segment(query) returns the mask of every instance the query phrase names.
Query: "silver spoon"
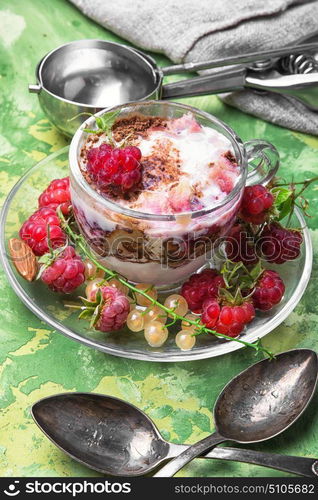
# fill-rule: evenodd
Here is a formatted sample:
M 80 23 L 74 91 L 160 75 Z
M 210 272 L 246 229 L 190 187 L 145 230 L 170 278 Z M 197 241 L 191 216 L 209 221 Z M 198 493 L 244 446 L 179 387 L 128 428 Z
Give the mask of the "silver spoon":
M 32 406 L 32 414 L 35 421 L 42 431 L 63 451 L 76 460 L 91 468 L 103 473 L 122 476 L 136 476 L 146 474 L 158 466 L 162 462 L 174 457 L 187 449 L 187 445 L 178 445 L 166 442 L 148 416 L 131 404 L 116 398 L 97 394 L 77 393 L 69 393 L 56 395 L 40 400 Z M 203 458 L 215 458 L 250 463 L 310 477 L 316 477 L 318 470 L 318 460 L 312 458 L 292 457 L 260 452 L 251 450 L 222 447 L 211 451 Z
M 253 443 L 269 439 L 279 434 L 289 427 L 304 411 L 312 397 L 317 382 L 318 366 L 317 354 L 313 351 L 306 349 L 298 349 L 279 354 L 274 360 L 265 359 L 253 365 L 234 378 L 226 385 L 216 402 L 214 410 L 215 433 L 189 447 L 178 456 L 165 465 L 154 477 L 171 477 L 192 459 L 203 454 L 220 443 L 228 440 L 240 443 Z

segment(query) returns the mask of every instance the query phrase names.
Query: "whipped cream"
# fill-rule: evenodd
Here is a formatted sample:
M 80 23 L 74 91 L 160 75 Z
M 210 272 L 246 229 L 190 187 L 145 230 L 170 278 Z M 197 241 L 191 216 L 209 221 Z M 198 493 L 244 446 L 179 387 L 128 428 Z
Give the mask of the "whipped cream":
M 191 114 L 185 114 L 181 118 L 169 120 L 167 128 L 150 128 L 146 137 L 140 137 L 134 144 L 140 148 L 142 155 L 142 162 L 147 165 L 147 171 L 144 175 L 144 186 L 136 198 L 125 200 L 116 200 L 119 204 L 142 212 L 149 213 L 165 214 L 199 210 L 203 208 L 209 208 L 226 197 L 236 184 L 240 172 L 233 155 L 233 151 L 230 142 L 224 135 L 209 127 L 199 125 Z M 153 185 L 147 188 L 147 178 L 149 174 L 155 177 Z

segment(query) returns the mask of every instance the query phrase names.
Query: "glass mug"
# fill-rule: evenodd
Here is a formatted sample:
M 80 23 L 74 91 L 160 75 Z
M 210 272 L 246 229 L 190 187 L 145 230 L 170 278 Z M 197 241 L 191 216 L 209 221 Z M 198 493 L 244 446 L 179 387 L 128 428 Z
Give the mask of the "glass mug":
M 170 287 L 179 284 L 192 274 L 213 260 L 222 241 L 233 225 L 237 216 L 243 191 L 246 185 L 269 182 L 276 173 L 279 163 L 279 156 L 275 147 L 266 141 L 254 140 L 244 143 L 229 126 L 208 113 L 183 104 L 161 101 L 139 101 L 103 110 L 97 116 L 117 111 L 116 119 L 121 119 L 129 115 L 137 113 L 146 116 L 159 116 L 165 118 L 178 118 L 191 111 L 196 121 L 206 127 L 211 127 L 226 137 L 230 142 L 240 172 L 233 190 L 225 198 L 209 207 L 194 211 L 164 215 L 143 213 L 123 206 L 98 194 L 86 180 L 81 171 L 79 164 L 80 152 L 87 136 L 84 128 L 96 128 L 94 117 L 90 117 L 76 132 L 71 143 L 69 156 L 71 195 L 75 218 L 87 243 L 101 262 L 134 283 L 143 282 L 165 287 Z

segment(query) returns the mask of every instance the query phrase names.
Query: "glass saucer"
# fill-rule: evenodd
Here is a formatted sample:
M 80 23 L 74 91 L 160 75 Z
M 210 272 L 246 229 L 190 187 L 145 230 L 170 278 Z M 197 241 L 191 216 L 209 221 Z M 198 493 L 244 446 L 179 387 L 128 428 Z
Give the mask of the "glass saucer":
M 50 291 L 41 282 L 29 283 L 18 275 L 8 255 L 7 242 L 12 237 L 16 237 L 21 224 L 37 207 L 38 196 L 54 178 L 60 178 L 68 175 L 68 146 L 47 157 L 32 168 L 21 178 L 8 195 L 1 213 L 1 260 L 9 281 L 16 294 L 32 312 L 62 334 L 74 340 L 112 355 L 135 359 L 162 362 L 184 361 L 208 358 L 222 355 L 240 349 L 242 345 L 234 341 L 221 341 L 212 336 L 202 335 L 198 337 L 195 347 L 190 351 L 181 351 L 175 344 L 172 330 L 166 345 L 160 348 L 152 348 L 146 343 L 142 332 L 132 333 L 127 328 L 119 332 L 105 333 L 89 329 L 88 322 L 78 319 L 75 313 L 65 307 L 65 303 L 75 301 L 78 294 L 84 293 L 81 289 L 76 295 L 61 296 Z M 303 295 L 310 277 L 312 265 L 312 246 L 309 232 L 304 219 L 300 212 L 296 211 L 291 226 L 304 228 L 304 241 L 300 258 L 280 266 L 270 265 L 271 269 L 278 268 L 286 286 L 286 293 L 281 303 L 270 311 L 265 313 L 258 313 L 241 338 L 251 343 L 266 335 L 281 323 L 294 309 Z M 175 325 L 175 331 L 181 329 Z

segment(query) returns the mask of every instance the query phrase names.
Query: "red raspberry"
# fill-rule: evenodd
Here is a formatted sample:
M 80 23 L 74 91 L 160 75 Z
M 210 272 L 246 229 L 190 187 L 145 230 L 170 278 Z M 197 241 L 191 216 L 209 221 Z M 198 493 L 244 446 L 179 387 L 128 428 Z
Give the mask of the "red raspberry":
M 243 330 L 246 324 L 253 320 L 255 316 L 255 312 L 253 304 L 247 301 L 240 305 L 225 304 L 221 306 L 217 299 L 206 299 L 203 304 L 202 322 L 209 328 L 219 333 L 232 337 L 237 337 Z
M 277 264 L 281 264 L 287 261 L 296 259 L 300 254 L 300 248 L 303 240 L 301 232 L 298 230 L 292 230 L 284 228 L 278 223 L 272 223 L 266 226 L 262 233 L 258 243 L 260 249 L 265 259 L 269 262 L 273 262 Z
M 274 198 L 267 188 L 261 185 L 255 185 L 253 186 L 247 186 L 244 190 L 241 205 L 241 209 L 240 214 L 242 219 L 248 222 L 255 224 L 262 224 L 266 219 L 267 214 L 269 210 L 273 204 Z
M 208 327 L 208 328 L 213 329 L 218 319 L 221 308 L 217 299 L 209 298 L 203 302 L 201 321 Z
M 255 265 L 259 260 L 256 254 L 256 250 L 254 242 L 254 238 L 248 234 L 244 227 L 240 225 L 235 225 L 232 229 L 229 235 L 226 240 L 226 246 L 225 246 L 227 258 L 234 262 L 239 262 L 241 261 L 247 266 Z
M 101 146 L 95 148 L 91 148 L 87 153 L 87 170 L 93 180 L 96 181 L 97 176 L 99 172 L 104 166 L 105 162 L 111 158 L 113 149 L 110 145 L 106 144 L 102 144 Z
M 217 271 L 210 269 L 206 269 L 200 273 L 192 275 L 183 285 L 181 289 L 181 294 L 186 300 L 191 311 L 195 313 L 201 313 L 204 300 L 208 298 L 213 298 L 217 297 L 219 289 L 225 286 L 223 278 Z
M 103 144 L 100 146 L 89 150 L 87 156 L 87 170 L 91 178 L 102 191 L 109 192 L 116 195 L 125 193 L 136 187 L 141 179 L 141 167 L 140 163 L 141 155 L 139 148 L 131 146 L 122 149 L 114 148 L 107 144 Z
M 272 307 L 280 302 L 284 294 L 285 290 L 285 286 L 283 281 L 277 272 L 272 270 L 265 270 L 262 274 L 258 280 L 252 296 L 254 307 L 263 311 L 270 310 Z
M 61 246 L 65 243 L 66 239 L 65 233 L 63 231 L 60 226 L 60 220 L 55 211 L 51 208 L 47 207 L 43 207 L 35 212 L 25 221 L 20 230 L 19 234 L 21 239 L 25 241 L 37 256 L 41 256 L 49 251 L 48 240 L 48 226 L 49 228 L 50 240 L 52 248 L 57 248 Z
M 85 266 L 80 256 L 76 254 L 74 248 L 69 245 L 56 259 L 51 265 L 44 270 L 41 276 L 42 281 L 46 284 L 55 292 L 63 293 L 65 294 L 70 293 L 80 286 L 85 280 L 84 271 L 85 273 Z
M 60 206 L 62 212 L 65 216 L 69 213 L 69 209 L 71 204 L 69 183 L 69 177 L 65 177 L 65 178 L 53 180 L 40 196 L 38 200 L 39 204 L 39 208 L 44 207 L 49 207 L 55 210 Z
M 140 161 L 142 156 L 141 152 L 139 148 L 134 146 L 127 146 L 125 149 L 126 154 L 133 156 L 137 161 Z
M 116 288 L 111 286 L 104 286 L 100 288 L 102 294 L 103 302 L 99 317 L 95 325 L 96 329 L 101 331 L 108 332 L 121 329 L 125 323 L 130 310 L 130 304 L 126 295 Z

